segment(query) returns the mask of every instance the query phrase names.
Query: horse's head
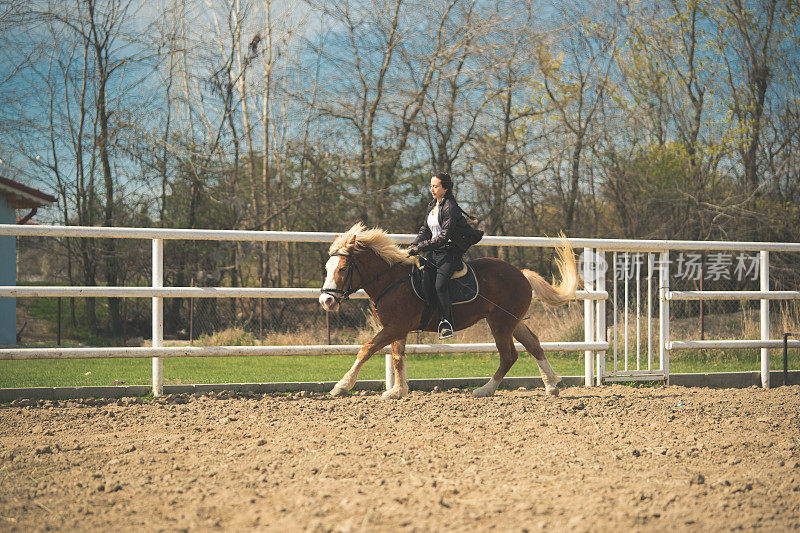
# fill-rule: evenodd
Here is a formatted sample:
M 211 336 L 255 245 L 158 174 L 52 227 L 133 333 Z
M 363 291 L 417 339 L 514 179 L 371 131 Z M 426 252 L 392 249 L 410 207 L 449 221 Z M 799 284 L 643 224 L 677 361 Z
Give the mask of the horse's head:
M 322 307 L 329 311 L 337 310 L 341 302 L 346 300 L 351 294 L 362 288 L 369 292 L 371 284 L 376 281 L 396 264 L 407 264 L 412 262 L 405 251 L 400 249 L 394 241 L 380 228 L 366 229 L 359 221 L 349 230 L 335 239 L 329 249 L 330 258 L 326 264 L 326 277 L 319 300 Z
M 360 249 L 356 241 L 356 236 L 352 235 L 338 252 L 332 252 L 325 266 L 326 272 L 326 277 L 319 300 L 322 307 L 328 311 L 337 311 L 341 302 L 347 300 L 351 294 L 361 288 L 362 276 L 356 258 Z

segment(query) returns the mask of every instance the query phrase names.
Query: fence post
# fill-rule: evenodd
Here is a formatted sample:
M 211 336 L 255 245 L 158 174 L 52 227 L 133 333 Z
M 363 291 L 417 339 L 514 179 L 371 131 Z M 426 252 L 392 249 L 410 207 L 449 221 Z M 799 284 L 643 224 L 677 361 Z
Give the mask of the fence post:
M 767 341 L 770 337 L 770 333 L 769 300 L 765 298 L 760 300 L 760 337 L 762 341 Z M 769 291 L 769 258 L 768 251 L 760 251 L 760 291 Z M 770 389 L 770 373 L 769 348 L 761 348 L 761 377 L 762 387 L 766 389 Z
M 390 353 L 385 355 L 385 386 L 387 391 L 394 387 L 394 373 L 392 361 L 392 354 Z
M 596 300 L 596 340 L 599 342 L 607 342 L 606 321 L 606 299 Z M 597 291 L 605 291 L 606 285 L 606 273 L 608 269 L 605 259 L 605 252 L 598 250 L 596 253 L 597 264 L 595 270 L 597 277 Z M 603 384 L 603 375 L 605 372 L 605 361 L 606 351 L 597 352 L 596 375 L 596 384 L 599 386 Z
M 326 322 L 327 344 L 330 345 L 331 343 L 331 338 L 330 317 L 330 313 L 326 309 L 325 314 Z
M 152 297 L 152 344 L 153 348 L 158 348 L 163 346 L 163 297 Z M 163 288 L 163 239 L 153 239 L 152 244 L 152 288 Z M 161 357 L 154 357 L 152 360 L 152 384 L 154 397 L 159 397 L 163 395 L 163 363 Z
M 669 385 L 669 352 L 667 349 L 667 344 L 670 340 L 669 327 L 669 303 L 667 299 L 667 294 L 669 291 L 669 278 L 670 274 L 669 261 L 669 250 L 660 253 L 659 266 L 659 355 L 661 368 L 665 375 L 665 384 Z
M 584 284 L 584 288 L 588 291 L 592 291 L 594 287 L 594 280 L 595 273 L 592 271 L 594 266 L 593 248 L 584 248 L 583 256 Z M 585 342 L 593 342 L 595 337 L 594 328 L 594 308 L 595 304 L 594 300 L 588 299 L 584 301 L 584 326 L 585 330 L 584 339 Z M 587 349 L 585 352 L 585 386 L 590 388 L 593 384 L 594 351 Z
M 60 346 L 61 344 L 61 340 L 62 312 L 61 314 L 62 308 L 62 301 L 61 297 L 57 297 L 57 345 Z

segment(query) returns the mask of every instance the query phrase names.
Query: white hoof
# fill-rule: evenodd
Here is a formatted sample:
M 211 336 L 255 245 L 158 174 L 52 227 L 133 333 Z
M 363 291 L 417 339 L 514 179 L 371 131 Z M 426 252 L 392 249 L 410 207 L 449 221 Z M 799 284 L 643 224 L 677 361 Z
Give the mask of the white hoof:
M 559 396 L 559 390 L 557 387 L 553 386 L 549 386 L 547 387 L 546 388 L 546 394 L 550 396 L 556 397 Z
M 404 390 L 399 387 L 394 387 L 386 391 L 382 394 L 381 399 L 386 400 L 399 399 L 407 395 L 408 390 L 406 389 Z
M 490 397 L 494 395 L 495 389 L 490 385 L 485 385 L 473 391 L 473 397 Z
M 330 391 L 330 395 L 334 397 L 338 397 L 346 395 L 349 391 L 349 389 L 344 386 L 340 384 L 338 384 Z

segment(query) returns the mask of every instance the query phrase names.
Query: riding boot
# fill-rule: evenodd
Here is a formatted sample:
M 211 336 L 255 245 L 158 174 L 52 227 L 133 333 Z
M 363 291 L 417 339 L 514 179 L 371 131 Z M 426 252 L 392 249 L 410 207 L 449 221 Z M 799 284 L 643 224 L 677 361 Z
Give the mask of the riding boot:
M 437 302 L 439 306 L 441 320 L 438 328 L 439 334 L 439 339 L 444 339 L 453 337 L 455 329 L 453 322 L 451 304 L 449 293 L 446 287 L 445 290 L 437 292 Z
M 425 299 L 425 306 L 423 310 L 418 328 L 418 332 L 423 332 L 432 316 L 436 306 L 438 305 L 435 285 L 436 281 L 436 268 L 432 266 L 431 258 L 431 254 L 427 254 L 427 263 L 424 268 L 423 277 L 423 295 Z

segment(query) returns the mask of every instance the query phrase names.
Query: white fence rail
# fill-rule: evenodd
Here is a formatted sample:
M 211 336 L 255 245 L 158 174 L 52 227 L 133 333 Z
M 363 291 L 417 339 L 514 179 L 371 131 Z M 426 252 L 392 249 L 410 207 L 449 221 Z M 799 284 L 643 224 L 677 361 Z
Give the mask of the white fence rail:
M 775 300 L 787 300 L 800 299 L 800 291 L 672 291 L 667 294 L 667 300 L 697 301 L 716 300 L 754 300 L 758 299 Z
M 357 353 L 362 345 L 304 345 L 302 346 L 231 346 L 209 347 L 182 346 L 178 347 L 159 347 L 64 348 L 4 349 L 2 359 L 61 359 L 110 358 L 177 357 L 217 357 L 240 356 L 298 356 L 321 355 L 352 355 Z M 469 344 L 411 344 L 406 346 L 406 353 L 418 354 L 437 353 L 461 353 L 465 352 L 490 353 L 498 351 L 494 343 L 471 343 Z M 546 351 L 575 351 L 588 349 L 595 350 L 607 349 L 609 344 L 600 342 L 542 342 L 541 346 Z M 515 342 L 516 349 L 524 351 L 524 346 Z M 391 353 L 390 347 L 385 347 L 380 353 Z
M 584 257 L 604 257 L 613 252 L 616 261 L 617 254 L 647 254 L 647 370 L 640 359 L 640 277 L 636 276 L 636 368 L 630 368 L 628 349 L 628 276 L 624 280 L 625 303 L 623 362 L 619 361 L 618 332 L 618 288 L 616 275 L 613 281 L 613 342 L 606 338 L 606 306 L 609 299 L 606 272 L 589 261 L 584 264 L 585 290 L 578 292 L 577 297 L 584 302 L 584 342 L 542 342 L 544 351 L 583 351 L 585 358 L 585 382 L 587 386 L 615 380 L 660 379 L 669 382 L 669 351 L 679 349 L 729 348 L 761 348 L 762 386 L 769 388 L 769 349 L 782 347 L 782 340 L 769 338 L 769 299 L 789 300 L 800 299 L 800 291 L 769 291 L 769 252 L 800 252 L 800 243 L 594 239 L 567 239 L 575 249 L 584 248 Z M 0 348 L 0 359 L 45 359 L 143 357 L 153 357 L 153 392 L 157 397 L 163 393 L 163 357 L 201 357 L 356 354 L 360 345 L 169 347 L 163 347 L 163 299 L 173 297 L 196 298 L 286 298 L 317 299 L 319 289 L 288 288 L 187 287 L 163 287 L 163 240 L 192 240 L 286 242 L 332 242 L 336 233 L 90 227 L 68 226 L 21 226 L 0 224 L 0 236 L 36 236 L 147 239 L 152 241 L 152 287 L 0 287 L 0 297 L 139 297 L 152 299 L 152 347 L 130 348 Z M 761 338 L 757 340 L 671 341 L 669 327 L 669 302 L 680 300 L 742 300 L 760 299 Z M 760 291 L 670 291 L 669 251 L 756 251 L 760 253 Z M 407 353 L 496 352 L 496 347 L 490 343 L 465 344 L 407 345 Z M 508 246 L 553 247 L 554 241 L 550 238 L 485 236 L 479 246 Z M 658 272 L 658 368 L 653 368 L 651 304 L 652 280 Z M 402 244 L 411 243 L 414 235 L 392 234 L 392 238 Z M 606 354 L 611 349 L 614 366 L 606 369 Z M 387 384 L 390 380 L 391 360 L 387 354 Z M 800 347 L 800 341 L 789 341 L 789 347 Z M 353 298 L 368 298 L 362 290 Z M 656 269 L 654 259 L 656 252 L 660 258 Z
M 0 286 L 0 297 L 110 297 L 215 298 L 229 297 L 242 298 L 308 299 L 318 299 L 321 290 L 310 288 L 267 288 L 213 287 L 165 287 L 161 288 L 145 287 L 97 287 L 31 286 Z M 606 291 L 588 291 L 578 290 L 575 297 L 580 300 L 604 300 L 609 297 Z M 369 297 L 362 289 L 350 296 L 351 299 L 368 299 Z

